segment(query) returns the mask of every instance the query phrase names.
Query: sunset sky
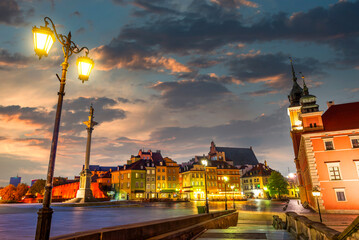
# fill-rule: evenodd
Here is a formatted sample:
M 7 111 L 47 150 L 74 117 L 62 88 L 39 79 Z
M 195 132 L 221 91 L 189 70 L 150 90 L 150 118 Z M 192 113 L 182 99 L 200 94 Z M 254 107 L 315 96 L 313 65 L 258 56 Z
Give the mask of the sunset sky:
M 289 93 L 292 83 L 289 56 L 293 58 L 295 70 L 304 74 L 310 93 L 316 95 L 321 110 L 327 110 L 326 101 L 333 100 L 336 104 L 359 101 L 359 1 L 309 0 L 135 0 L 90 0 L 86 1 L 52 0 L 0 0 L 0 186 L 7 185 L 11 176 L 20 175 L 28 184 L 31 179 L 46 177 L 59 84 L 55 74 L 60 74 L 63 57 L 60 43 L 55 42 L 48 56 L 39 60 L 33 51 L 32 26 L 44 26 L 43 17 L 48 16 L 56 23 L 58 33 L 66 34 L 71 30 L 73 41 L 80 46 L 87 46 L 90 50 L 89 56 L 95 60 L 95 67 L 88 82 L 82 83 L 77 77 L 76 58 L 84 54 L 71 56 L 62 115 L 55 174 L 71 178 L 79 173 L 84 162 L 86 142 L 86 127 L 81 123 L 87 120 L 90 103 L 94 106 L 97 125 L 93 133 L 91 164 L 110 166 L 122 165 L 141 148 L 156 150 L 180 163 L 200 154 L 208 153 L 211 140 L 218 146 L 235 147 L 252 147 L 259 161 L 267 160 L 270 167 L 280 170 L 284 174 L 295 170 L 287 110 Z

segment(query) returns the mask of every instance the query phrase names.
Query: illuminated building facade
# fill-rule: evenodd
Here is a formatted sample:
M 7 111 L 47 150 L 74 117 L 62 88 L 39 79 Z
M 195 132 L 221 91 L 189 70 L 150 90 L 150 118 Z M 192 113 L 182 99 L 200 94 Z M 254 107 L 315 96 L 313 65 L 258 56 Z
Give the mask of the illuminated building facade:
M 272 170 L 272 169 L 268 167 L 266 162 L 266 160 L 264 164 L 260 163 L 256 165 L 251 169 L 244 174 L 241 178 L 241 187 L 244 194 L 247 198 L 267 198 L 267 196 L 265 192 L 265 186 L 268 184 L 268 180 L 271 174 Z
M 146 151 L 140 150 L 137 156 L 131 156 L 131 159 L 121 168 L 117 171 L 112 172 L 112 188 L 114 192 L 115 199 L 120 200 L 148 199 L 155 198 L 165 198 L 167 199 L 178 198 L 179 188 L 179 167 L 177 163 L 168 157 L 163 158 L 160 151 L 153 152 L 150 150 Z
M 205 176 L 207 176 L 207 188 L 208 198 L 211 200 L 223 200 L 225 196 L 225 190 L 228 195 L 228 199 L 233 196 L 233 192 L 234 191 L 236 199 L 241 197 L 240 190 L 240 170 L 226 162 L 227 161 L 210 160 L 206 157 L 202 156 L 197 156 L 187 163 L 181 164 L 181 184 L 182 198 L 190 200 L 205 200 Z M 201 160 L 205 157 L 208 161 L 208 165 L 206 168 L 206 175 Z M 224 181 L 224 177 L 228 178 L 227 182 Z M 232 192 L 231 186 L 234 186 L 234 188 Z
M 314 188 L 320 190 L 319 204 L 322 211 L 333 212 L 359 212 L 359 196 L 354 189 L 359 189 L 359 102 L 356 102 L 336 105 L 332 102 L 328 102 L 328 108 L 326 112 L 319 111 L 319 107 L 316 103 L 316 97 L 310 94 L 303 77 L 303 88 L 300 95 L 297 85 L 293 67 L 292 69 L 294 82 L 292 91 L 289 96 L 290 104 L 288 111 L 290 115 L 291 127 L 291 137 L 292 137 L 297 175 L 299 182 L 299 187 L 300 197 L 303 203 L 308 204 L 314 209 L 318 209 L 312 193 Z M 299 109 L 297 118 L 293 115 L 291 110 L 295 107 Z

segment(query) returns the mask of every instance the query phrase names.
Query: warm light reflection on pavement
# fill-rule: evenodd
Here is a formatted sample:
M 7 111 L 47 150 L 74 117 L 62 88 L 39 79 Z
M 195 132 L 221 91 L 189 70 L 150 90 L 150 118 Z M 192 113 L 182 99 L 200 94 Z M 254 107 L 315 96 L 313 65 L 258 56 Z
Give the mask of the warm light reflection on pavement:
M 60 207 L 53 205 L 54 211 L 52 223 L 51 236 L 55 236 L 75 232 L 112 226 L 169 218 L 188 215 L 197 214 L 197 205 L 202 206 L 206 203 L 203 201 L 195 201 L 197 202 L 177 203 L 145 203 L 140 207 L 125 208 L 113 206 L 81 207 Z M 37 204 L 13 204 L 9 205 L 0 205 L 0 239 L 33 239 L 35 234 L 37 211 L 41 205 Z M 268 200 L 250 200 L 248 201 L 236 201 L 236 209 L 246 211 L 283 212 L 284 202 L 272 202 Z M 220 210 L 224 210 L 224 202 L 210 202 L 210 211 Z M 232 202 L 228 200 L 228 208 L 233 209 Z M 290 205 L 297 206 L 296 202 Z M 290 211 L 295 210 L 288 207 Z

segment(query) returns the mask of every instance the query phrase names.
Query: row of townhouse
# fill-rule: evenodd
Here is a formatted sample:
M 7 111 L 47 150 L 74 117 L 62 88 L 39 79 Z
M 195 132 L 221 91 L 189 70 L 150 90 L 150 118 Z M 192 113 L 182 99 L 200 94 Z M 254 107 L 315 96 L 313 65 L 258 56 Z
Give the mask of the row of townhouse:
M 179 191 L 179 168 L 177 163 L 168 157 L 163 158 L 160 151 L 153 152 L 149 149 L 147 152 L 140 150 L 137 156 L 132 156 L 128 163 L 121 167 L 117 171 L 113 171 L 111 180 L 114 193 L 114 198 L 118 200 L 150 199 L 153 198 L 177 198 Z
M 267 165 L 258 163 L 252 148 L 233 148 L 217 147 L 212 141 L 208 155 L 198 156 L 180 165 L 168 157 L 163 158 L 160 151 L 153 152 L 150 150 L 146 151 L 140 150 L 138 155 L 134 156 L 124 165 L 111 172 L 112 176 L 111 181 L 115 199 L 120 200 L 149 199 L 163 198 L 170 199 L 205 200 L 206 186 L 208 198 L 212 200 L 223 200 L 227 194 L 227 198 L 259 197 L 265 197 L 263 189 L 267 183 L 271 170 Z M 202 160 L 206 160 L 208 165 L 204 166 L 202 163 Z

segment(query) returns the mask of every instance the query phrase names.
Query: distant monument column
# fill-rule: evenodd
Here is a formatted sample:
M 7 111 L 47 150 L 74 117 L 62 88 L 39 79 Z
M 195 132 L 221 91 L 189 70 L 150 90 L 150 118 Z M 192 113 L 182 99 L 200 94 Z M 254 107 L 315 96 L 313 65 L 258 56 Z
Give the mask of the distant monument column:
M 94 115 L 93 117 L 94 109 L 91 104 L 90 109 L 89 120 L 84 122 L 83 122 L 87 127 L 87 133 L 88 131 L 87 140 L 86 150 L 85 165 L 84 169 L 80 174 L 80 186 L 78 191 L 77 192 L 76 198 L 68 201 L 67 202 L 77 203 L 80 202 L 93 202 L 97 200 L 93 197 L 93 196 L 91 188 L 91 179 L 92 175 L 90 169 L 89 169 L 91 141 L 91 137 L 93 129 L 94 126 L 98 124 L 97 122 L 93 121 Z

